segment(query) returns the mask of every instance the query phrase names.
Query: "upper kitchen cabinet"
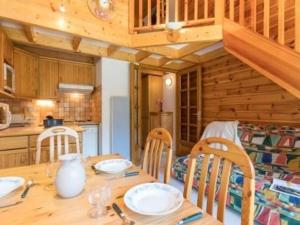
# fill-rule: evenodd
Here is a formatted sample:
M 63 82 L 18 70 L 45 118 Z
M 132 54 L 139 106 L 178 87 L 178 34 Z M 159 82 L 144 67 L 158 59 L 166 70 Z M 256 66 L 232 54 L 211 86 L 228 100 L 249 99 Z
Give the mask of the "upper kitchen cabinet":
M 54 99 L 58 98 L 58 89 L 59 77 L 58 73 L 59 67 L 59 62 L 56 60 L 49 59 L 45 58 L 40 58 L 39 61 L 39 93 L 38 97 L 42 99 Z
M 13 66 L 13 43 L 11 42 L 3 31 L 4 30 L 0 29 L 0 94 L 4 94 L 6 93 L 4 90 L 4 63 L 6 63 L 10 65 L 11 66 Z
M 83 63 L 79 63 L 64 61 L 60 61 L 59 64 L 59 81 L 63 83 L 90 85 L 94 86 L 95 84 L 95 67 L 93 64 Z
M 3 48 L 4 50 L 3 54 L 3 58 L 4 62 L 10 65 L 11 66 L 13 66 L 13 56 L 14 52 L 13 45 L 12 41 L 3 33 L 2 32 L 3 40 L 2 38 L 3 44 Z
M 18 49 L 14 49 L 14 65 L 16 77 L 15 81 L 16 87 L 16 91 L 15 95 L 16 97 L 27 98 L 36 98 L 38 93 L 38 57 L 35 55 L 31 53 Z

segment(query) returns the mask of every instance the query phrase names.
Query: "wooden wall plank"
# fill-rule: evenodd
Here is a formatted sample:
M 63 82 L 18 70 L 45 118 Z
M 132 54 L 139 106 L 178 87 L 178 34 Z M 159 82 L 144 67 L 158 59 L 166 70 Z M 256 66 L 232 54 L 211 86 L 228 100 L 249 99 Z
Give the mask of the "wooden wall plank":
M 300 100 L 286 91 L 276 84 L 240 61 L 232 55 L 226 55 L 201 64 L 202 72 L 203 111 L 202 115 L 203 126 L 205 126 L 210 122 L 217 120 L 236 120 L 263 123 L 290 124 L 300 126 Z

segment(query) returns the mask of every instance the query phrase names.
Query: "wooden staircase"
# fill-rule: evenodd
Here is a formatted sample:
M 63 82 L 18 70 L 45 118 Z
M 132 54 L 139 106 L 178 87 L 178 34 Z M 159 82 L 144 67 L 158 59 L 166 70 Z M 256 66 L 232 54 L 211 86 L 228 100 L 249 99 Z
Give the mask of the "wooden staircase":
M 300 99 L 300 54 L 288 47 L 281 45 L 262 36 L 240 25 L 229 20 L 225 19 L 223 29 L 223 40 L 225 49 L 239 59 L 270 79 Z
M 249 5 L 246 1 L 239 1 L 239 4 L 235 4 L 236 1 L 230 0 L 228 5 L 225 6 L 227 12 L 223 24 L 223 36 L 224 46 L 227 51 L 244 62 L 279 85 L 300 99 L 300 0 L 280 0 L 275 1 L 265 0 L 252 0 Z
M 210 24 L 223 24 L 223 36 L 225 49 L 232 54 L 300 99 L 300 0 L 194 0 L 193 5 L 186 0 L 174 0 L 172 4 L 175 9 L 173 12 L 175 21 L 181 22 L 184 27 L 195 26 L 200 26 Z M 148 22 L 144 23 L 141 19 L 146 12 L 143 12 L 145 0 L 133 0 L 135 3 L 135 18 L 139 18 L 139 22 L 132 24 L 131 30 L 135 32 L 151 32 L 164 29 L 172 14 L 170 10 L 171 1 L 167 0 L 147 0 L 148 6 L 147 8 Z M 154 14 L 150 13 L 153 5 L 157 6 Z M 156 13 L 157 20 L 151 20 L 149 16 L 154 17 Z

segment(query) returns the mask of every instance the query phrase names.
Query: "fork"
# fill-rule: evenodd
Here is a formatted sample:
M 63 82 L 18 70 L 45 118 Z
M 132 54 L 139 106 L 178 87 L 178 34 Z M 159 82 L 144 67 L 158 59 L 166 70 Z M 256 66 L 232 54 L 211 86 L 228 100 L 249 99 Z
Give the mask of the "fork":
M 123 221 L 125 225 L 134 225 L 135 223 L 134 221 L 127 218 L 120 208 L 115 202 L 114 204 L 113 202 L 112 207 L 114 210 Z

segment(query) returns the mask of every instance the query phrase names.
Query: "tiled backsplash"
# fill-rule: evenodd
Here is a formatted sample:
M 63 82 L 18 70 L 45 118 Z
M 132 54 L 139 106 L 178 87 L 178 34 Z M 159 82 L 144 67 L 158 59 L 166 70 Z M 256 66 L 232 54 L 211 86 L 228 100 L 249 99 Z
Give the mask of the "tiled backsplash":
M 42 123 L 44 118 L 48 115 L 51 115 L 56 118 L 61 118 L 67 121 L 86 121 L 93 120 L 96 116 L 92 114 L 98 111 L 94 109 L 95 105 L 92 101 L 92 97 L 90 95 L 76 94 L 66 94 L 61 94 L 61 95 L 58 101 L 31 100 L 21 99 L 12 99 L 0 98 L 0 102 L 6 103 L 10 105 L 10 109 L 13 114 L 24 114 L 26 122 L 32 125 L 37 125 Z
M 66 121 L 84 121 L 91 120 L 92 118 L 92 100 L 90 95 L 76 94 L 63 94 L 60 99 L 58 103 L 58 118 L 62 118 Z

